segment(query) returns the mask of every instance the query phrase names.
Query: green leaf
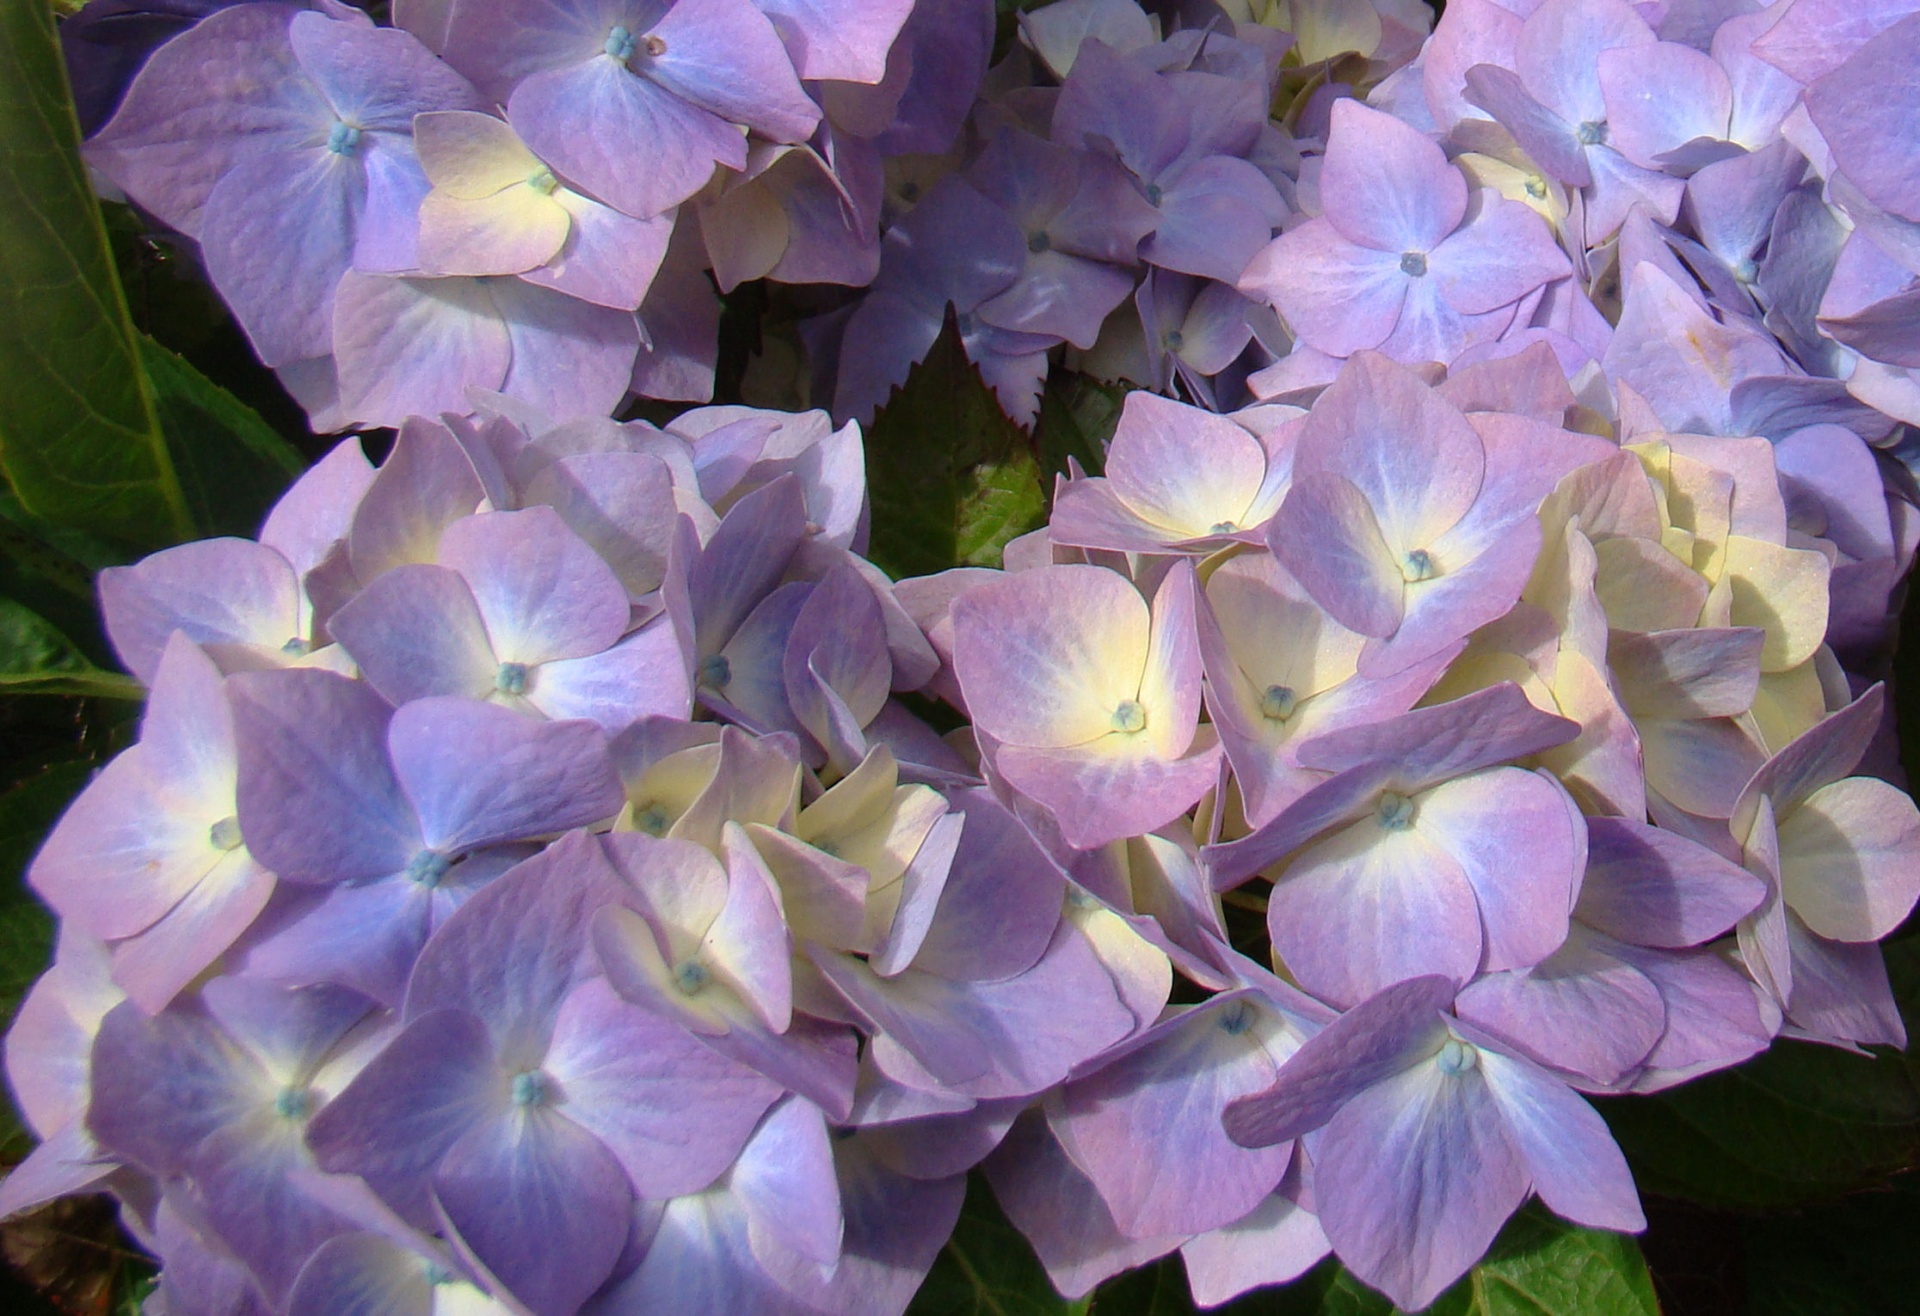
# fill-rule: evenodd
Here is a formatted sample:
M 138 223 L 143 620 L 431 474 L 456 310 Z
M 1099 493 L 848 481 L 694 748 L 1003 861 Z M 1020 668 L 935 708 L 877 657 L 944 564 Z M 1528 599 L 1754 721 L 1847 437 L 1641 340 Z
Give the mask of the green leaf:
M 1005 1219 L 984 1179 L 976 1173 L 968 1178 L 965 1201 L 955 1229 L 909 1307 L 907 1316 L 1064 1316 L 1089 1310 L 1086 1302 L 1070 1303 L 1058 1295 L 1026 1239 Z
M 965 352 L 951 314 L 937 342 L 878 413 L 866 436 L 867 475 L 872 509 L 869 558 L 896 577 L 931 574 L 960 564 L 998 566 L 1004 543 L 1044 523 L 1045 504 L 1040 472 L 1028 437 L 1003 411 Z
M 1106 446 L 1119 423 L 1127 390 L 1123 385 L 1104 383 L 1089 376 L 1055 371 L 1049 377 L 1042 396 L 1035 437 L 1042 466 L 1049 476 L 1067 473 L 1069 457 L 1077 461 L 1087 474 L 1097 476 L 1103 472 Z
M 1715 1206 L 1758 1208 L 1798 1205 L 1881 1184 L 1920 1159 L 1920 1072 L 1911 1056 L 1883 1051 L 1867 1056 L 1785 1039 L 1743 1066 L 1701 1078 L 1659 1096 L 1617 1098 L 1597 1103 L 1629 1159 L 1641 1190 Z M 1920 1019 L 1920 938 L 1907 938 L 1884 946 L 1890 976 L 1911 1032 Z
M 301 456 L 252 409 L 208 379 L 190 363 L 143 334 L 139 336 L 141 359 L 150 378 L 161 425 L 196 526 L 206 535 L 253 535 L 276 498 L 305 467 Z
M 15 601 L 0 596 L 0 693 L 91 695 L 133 699 L 143 698 L 143 687 L 131 677 L 95 667 L 67 637 L 39 615 Z
M 1507 1225 L 1486 1258 L 1428 1309 L 1430 1316 L 1659 1316 L 1660 1310 L 1648 1270 L 1633 1239 L 1625 1235 L 1582 1228 L 1555 1218 L 1536 1204 L 1521 1212 Z
M 1906 1309 L 1920 1286 L 1920 1249 L 1913 1245 L 1920 1236 L 1920 1175 L 1907 1174 L 1890 1191 L 1858 1195 L 1813 1211 L 1753 1219 L 1745 1227 L 1747 1316 L 1874 1316 Z
M 116 538 L 147 547 L 177 542 L 195 534 L 189 507 L 165 443 L 100 217 L 77 154 L 78 136 L 50 10 L 39 3 L 0 4 L 0 378 L 9 386 L 6 406 L 0 409 L 0 465 L 27 509 L 59 525 L 109 530 Z

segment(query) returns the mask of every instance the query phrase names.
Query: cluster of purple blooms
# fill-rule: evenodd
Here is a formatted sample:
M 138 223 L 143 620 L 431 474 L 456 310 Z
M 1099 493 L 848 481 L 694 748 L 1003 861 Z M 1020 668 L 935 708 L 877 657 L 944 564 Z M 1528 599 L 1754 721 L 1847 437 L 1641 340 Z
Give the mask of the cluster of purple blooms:
M 1656 1092 L 1794 1037 L 1846 1047 L 1906 1042 L 1877 945 L 1920 901 L 1920 812 L 1898 786 L 1879 671 L 1920 530 L 1911 480 L 1889 449 L 1920 416 L 1920 7 L 1909 4 L 1454 0 L 1429 39 L 1424 8 L 1376 0 L 1230 0 L 1222 6 L 1064 0 L 1022 16 L 1019 45 L 986 76 L 991 5 L 780 0 L 397 0 L 395 29 L 324 3 L 223 7 L 154 54 L 88 156 L 129 197 L 191 237 L 254 343 L 328 425 L 405 421 L 382 465 L 346 440 L 287 492 L 254 540 L 193 542 L 100 576 L 108 634 L 151 695 L 140 738 L 73 803 L 28 875 L 63 920 L 59 954 L 7 1037 L 7 1073 L 41 1145 L 0 1187 L 0 1213 L 103 1189 L 163 1264 L 156 1314 L 901 1312 L 951 1231 L 976 1166 L 1065 1295 L 1176 1249 L 1202 1306 L 1299 1275 L 1329 1253 L 1406 1308 L 1425 1305 L 1469 1268 L 1528 1196 L 1588 1227 L 1644 1226 L 1626 1163 L 1585 1095 Z M 1048 526 L 1007 546 L 1004 565 L 892 582 L 869 563 L 861 429 L 828 415 L 706 406 L 661 427 L 606 418 L 626 395 L 696 399 L 711 385 L 716 286 L 759 278 L 872 286 L 811 327 L 815 394 L 864 419 L 955 313 L 965 347 L 1011 413 L 1029 417 L 1054 362 L 1134 382 L 1100 476 L 1061 479 Z M 968 723 L 937 734 L 927 700 Z

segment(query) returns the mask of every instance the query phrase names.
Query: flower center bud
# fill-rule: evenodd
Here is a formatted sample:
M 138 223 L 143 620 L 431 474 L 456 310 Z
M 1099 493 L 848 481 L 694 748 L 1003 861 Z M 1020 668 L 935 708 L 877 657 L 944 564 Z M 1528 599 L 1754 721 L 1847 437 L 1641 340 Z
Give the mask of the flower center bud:
M 633 36 L 625 26 L 615 25 L 610 30 L 603 46 L 604 53 L 618 62 L 626 65 L 636 52 L 637 44 Z
M 1424 549 L 1416 549 L 1406 553 L 1401 565 L 1401 573 L 1406 583 L 1415 583 L 1430 579 L 1440 574 L 1439 569 L 1429 552 Z
M 212 824 L 209 833 L 209 841 L 215 849 L 225 852 L 229 852 L 239 848 L 243 842 L 237 817 L 228 815 Z
M 1249 1001 L 1241 1000 L 1233 1003 L 1222 1011 L 1219 1021 L 1219 1026 L 1222 1031 L 1233 1036 L 1241 1035 L 1252 1025 L 1254 1013 Z
M 531 1070 L 514 1074 L 511 1080 L 511 1098 L 516 1107 L 532 1107 L 545 1104 L 549 1094 L 549 1080 L 543 1071 Z
M 1145 707 L 1136 700 L 1128 699 L 1120 702 L 1116 707 L 1111 717 L 1111 726 L 1114 731 L 1131 734 L 1140 732 L 1144 729 L 1147 719 Z
M 1184 333 L 1178 329 L 1173 329 L 1166 333 L 1163 340 L 1167 350 L 1177 353 L 1184 347 Z
M 281 647 L 281 653 L 294 657 L 303 657 L 311 651 L 311 646 L 308 640 L 302 637 L 296 636 L 287 640 Z
M 528 669 L 525 664 L 514 662 L 504 662 L 499 665 L 495 678 L 495 688 L 497 692 L 515 696 L 524 695 L 527 688 Z
M 1475 1047 L 1457 1038 L 1449 1037 L 1435 1057 L 1435 1063 L 1442 1073 L 1451 1076 L 1461 1075 L 1475 1069 L 1478 1063 L 1478 1053 Z
M 956 327 L 959 333 L 964 336 L 974 333 L 978 323 L 972 313 L 962 312 L 956 316 Z
M 551 195 L 558 187 L 558 180 L 550 168 L 542 167 L 527 180 L 528 186 L 544 195 Z
M 731 682 L 731 668 L 729 660 L 723 655 L 716 654 L 703 659 L 698 670 L 698 684 L 707 688 L 717 690 L 723 689 Z
M 1577 129 L 1577 140 L 1584 145 L 1595 145 L 1607 143 L 1608 138 L 1608 126 L 1605 120 L 1582 122 Z
M 276 1114 L 283 1119 L 294 1121 L 304 1120 L 312 1111 L 313 1103 L 311 1091 L 307 1088 L 290 1085 L 285 1087 L 276 1095 L 274 1106 Z
M 664 39 L 656 35 L 650 34 L 645 38 L 643 43 L 648 55 L 653 58 L 659 58 L 667 52 L 668 46 Z
M 1290 687 L 1276 684 L 1268 687 L 1260 696 L 1260 708 L 1263 716 L 1270 720 L 1283 722 L 1290 718 L 1295 709 L 1297 701 L 1296 696 Z
M 1409 251 L 1402 254 L 1400 261 L 1400 267 L 1403 273 L 1413 277 L 1423 277 L 1427 272 L 1427 258 L 1424 252 Z
M 326 145 L 329 152 L 339 155 L 347 155 L 355 152 L 360 142 L 362 134 L 360 129 L 344 122 L 336 122 L 330 130 Z
M 430 890 L 439 885 L 451 867 L 451 859 L 432 850 L 422 850 L 408 863 L 405 873 L 406 878 Z
M 657 805 L 652 805 L 643 811 L 635 811 L 634 822 L 637 829 L 657 837 L 663 836 L 671 824 L 670 820 L 664 810 Z
M 1209 534 L 1221 535 L 1238 533 L 1239 528 L 1235 522 L 1230 520 L 1223 520 L 1213 524 L 1209 529 Z
M 1389 791 L 1381 794 L 1377 806 L 1377 814 L 1380 825 L 1385 829 L 1393 831 L 1406 830 L 1412 826 L 1415 813 L 1415 803 L 1410 797 Z
M 1027 245 L 1030 252 L 1034 254 L 1043 254 L 1051 249 L 1050 235 L 1043 230 L 1037 231 L 1030 235 Z
M 1547 197 L 1548 191 L 1545 181 L 1538 177 L 1529 177 L 1523 186 L 1525 193 L 1530 197 L 1536 200 L 1542 200 Z
M 679 966 L 674 975 L 675 985 L 682 994 L 690 997 L 699 994 L 711 980 L 709 972 L 698 961 L 688 961 Z
M 1145 189 L 1145 195 L 1150 204 L 1157 206 L 1161 204 L 1164 196 L 1163 190 L 1158 183 L 1149 183 Z

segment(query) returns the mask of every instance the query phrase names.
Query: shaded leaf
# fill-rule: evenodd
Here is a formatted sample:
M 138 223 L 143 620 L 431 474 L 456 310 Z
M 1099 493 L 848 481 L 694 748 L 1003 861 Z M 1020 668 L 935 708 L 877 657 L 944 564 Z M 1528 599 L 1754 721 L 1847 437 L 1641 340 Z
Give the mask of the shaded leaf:
M 116 538 L 144 546 L 169 544 L 193 536 L 192 516 L 164 440 L 120 286 L 114 273 L 101 218 L 77 155 L 77 133 L 50 9 L 34 2 L 0 5 L 0 377 L 9 384 L 8 404 L 0 413 L 0 464 L 26 508 L 56 524 L 108 531 Z
M 1867 1056 L 1785 1039 L 1743 1066 L 1701 1078 L 1658 1096 L 1617 1098 L 1597 1103 L 1625 1152 L 1642 1190 L 1708 1205 L 1759 1208 L 1799 1205 L 1882 1184 L 1920 1159 L 1920 1075 L 1911 1056 L 1884 1051 Z M 1920 939 L 1908 938 L 1885 946 L 1890 976 L 1911 1033 L 1920 1001 Z
M 1043 392 L 1035 435 L 1040 461 L 1048 477 L 1068 472 L 1068 459 L 1076 460 L 1087 475 L 1102 474 L 1106 446 L 1118 425 L 1127 389 L 1122 385 L 1105 383 L 1086 375 L 1054 371 L 1049 377 Z
M 1658 1316 L 1660 1310 L 1647 1268 L 1631 1236 L 1582 1228 L 1555 1218 L 1536 1204 L 1518 1214 L 1505 1228 L 1485 1259 L 1429 1308 L 1430 1316 Z
M 939 339 L 879 412 L 867 433 L 866 464 L 872 511 L 869 557 L 894 577 L 931 574 L 961 564 L 997 566 L 1003 543 L 1044 523 L 1044 501 L 1039 471 L 1027 436 L 1004 412 L 964 351 L 951 311 Z
M 0 692 L 13 693 L 88 695 L 133 699 L 143 698 L 144 688 L 130 676 L 98 668 L 83 655 L 75 644 L 48 621 L 14 600 L 0 597 Z
M 909 1308 L 907 1316 L 1061 1316 L 1088 1311 L 1087 1302 L 1070 1303 L 1058 1295 L 1026 1239 L 1005 1219 L 982 1176 L 969 1175 L 965 1201 L 953 1234 L 943 1248 Z
M 1753 1316 L 1873 1316 L 1903 1309 L 1920 1287 L 1920 1251 L 1913 1244 L 1920 1236 L 1920 1175 L 1907 1174 L 1888 1191 L 1861 1194 L 1815 1210 L 1749 1221 L 1746 1232 L 1748 1312 Z
M 141 359 L 150 378 L 159 418 L 196 526 L 202 535 L 254 535 L 275 499 L 304 468 L 302 457 L 252 409 L 205 377 L 195 366 L 143 334 L 139 336 Z

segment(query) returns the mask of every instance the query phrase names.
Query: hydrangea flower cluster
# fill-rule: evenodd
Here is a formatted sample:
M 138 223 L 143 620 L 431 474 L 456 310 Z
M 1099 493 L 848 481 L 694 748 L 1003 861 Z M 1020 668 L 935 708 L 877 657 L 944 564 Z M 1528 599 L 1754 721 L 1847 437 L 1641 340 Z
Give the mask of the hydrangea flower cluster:
M 63 921 L 58 955 L 7 1038 L 7 1073 L 42 1144 L 0 1187 L 0 1213 L 102 1189 L 164 1266 L 153 1310 L 183 1316 L 372 1311 L 901 1313 L 950 1232 L 976 1167 L 1066 1296 L 1177 1250 L 1200 1305 L 1294 1278 L 1329 1254 L 1405 1308 L 1423 1307 L 1468 1270 L 1527 1198 L 1592 1228 L 1644 1227 L 1629 1167 L 1586 1096 L 1654 1092 L 1754 1056 L 1779 1035 L 1846 1047 L 1906 1042 L 1877 946 L 1920 902 L 1920 812 L 1898 784 L 1880 672 L 1920 527 L 1899 446 L 1914 409 L 1916 25 L 1897 3 L 1843 25 L 1837 0 L 1632 7 L 1621 0 L 1454 1 L 1429 39 L 1423 8 L 1378 0 L 1141 7 L 1128 0 L 1064 0 L 1022 16 L 1018 46 L 987 77 L 988 4 L 400 0 L 393 29 L 331 4 L 223 6 L 154 53 L 88 151 L 94 167 L 199 248 L 254 343 L 328 425 L 400 423 L 378 468 L 348 438 L 288 490 L 253 540 L 202 540 L 100 575 L 108 635 L 150 697 L 140 737 L 75 800 L 28 874 Z M 1055 361 L 1134 381 L 1100 471 L 1061 477 L 1046 526 L 1007 545 L 1003 565 L 893 581 L 870 563 L 862 424 L 952 310 L 965 348 L 1011 414 L 1030 417 Z M 626 396 L 695 398 L 711 375 L 714 289 L 757 278 L 872 286 L 811 326 L 822 411 L 697 407 L 663 426 L 607 419 Z

